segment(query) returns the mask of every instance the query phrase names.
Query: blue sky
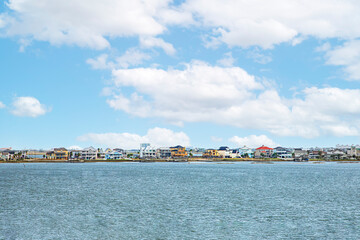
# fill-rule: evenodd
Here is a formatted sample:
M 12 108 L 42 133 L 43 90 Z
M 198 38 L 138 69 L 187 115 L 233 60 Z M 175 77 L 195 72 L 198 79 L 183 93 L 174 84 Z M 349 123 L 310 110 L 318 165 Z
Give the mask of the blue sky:
M 223 1 L 210 0 L 176 1 L 108 1 L 104 2 L 76 0 L 71 2 L 57 1 L 14 0 L 2 2 L 0 12 L 0 147 L 27 148 L 41 148 L 87 146 L 134 148 L 141 142 L 149 142 L 155 146 L 169 146 L 177 144 L 202 147 L 215 147 L 226 145 L 231 147 L 268 145 L 273 146 L 333 146 L 337 144 L 355 144 L 359 142 L 360 124 L 360 31 L 357 26 L 360 21 L 360 4 L 353 1 L 312 1 L 258 0 L 250 2 L 229 0 Z

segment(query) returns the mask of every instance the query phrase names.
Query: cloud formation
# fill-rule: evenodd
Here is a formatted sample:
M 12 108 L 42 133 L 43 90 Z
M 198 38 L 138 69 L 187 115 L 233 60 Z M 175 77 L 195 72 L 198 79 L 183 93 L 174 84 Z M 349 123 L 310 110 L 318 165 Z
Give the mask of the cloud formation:
M 284 136 L 300 136 L 310 138 L 322 135 L 351 136 L 356 136 L 360 133 L 358 117 L 360 116 L 360 90 L 356 89 L 324 88 L 305 88 L 298 97 L 290 98 L 282 98 L 277 91 L 262 82 L 239 67 L 226 67 L 212 66 L 203 62 L 194 61 L 186 65 L 183 70 L 168 69 L 144 68 L 123 69 L 113 70 L 113 86 L 120 94 L 113 93 L 107 100 L 110 107 L 138 117 L 148 117 L 165 119 L 166 121 L 180 125 L 186 122 L 210 122 L 223 125 L 228 125 L 245 128 L 265 130 L 274 134 Z M 121 93 L 122 89 L 129 87 L 135 91 L 125 93 Z
M 50 109 L 45 106 L 46 105 L 41 104 L 39 100 L 33 97 L 18 97 L 13 101 L 12 106 L 11 113 L 16 116 L 25 117 L 37 117 L 46 113 L 50 111 Z
M 344 67 L 344 71 L 346 75 L 345 77 L 350 80 L 360 80 L 360 40 L 354 40 L 352 41 L 346 42 L 341 46 L 331 49 L 329 45 L 323 45 L 324 49 L 321 50 L 327 51 L 326 52 L 325 56 L 326 60 L 326 64 L 331 65 L 340 66 Z
M 7 106 L 5 104 L 0 101 L 0 109 L 5 108 Z
M 118 147 L 126 149 L 130 149 L 139 148 L 140 143 L 151 143 L 152 146 L 159 147 L 166 147 L 177 145 L 190 146 L 190 140 L 188 136 L 183 132 L 175 132 L 169 129 L 156 127 L 148 130 L 147 134 L 143 136 L 137 134 L 131 133 L 89 133 L 79 137 L 78 138 L 79 141 L 89 142 L 106 146 L 113 147 L 113 148 Z
M 143 1 L 139 0 L 127 1 L 110 0 L 106 1 L 82 0 L 65 1 L 51 0 L 9 0 L 7 6 L 11 11 L 0 15 L 0 25 L 7 29 L 5 31 L 8 36 L 16 36 L 29 37 L 36 40 L 43 41 L 47 41 L 54 45 L 60 45 L 65 44 L 96 49 L 101 49 L 108 48 L 110 45 L 108 38 L 133 36 L 155 36 L 163 33 L 166 29 L 165 22 L 176 23 L 174 17 L 179 19 L 176 21 L 185 22 L 192 21 L 190 14 L 177 11 L 175 7 L 170 7 L 171 0 L 155 0 Z
M 233 136 L 233 137 L 229 139 L 229 141 L 234 143 L 238 146 L 236 147 L 241 147 L 246 146 L 251 148 L 255 148 L 259 147 L 263 145 L 270 147 L 274 147 L 278 145 L 271 139 L 265 135 L 258 135 L 260 136 L 255 135 L 251 135 L 246 137 Z
M 255 0 L 251 1 L 241 0 L 193 0 L 184 2 L 182 8 L 196 16 L 197 21 L 201 23 L 203 27 L 209 27 L 213 29 L 211 41 L 222 42 L 230 46 L 240 46 L 245 48 L 251 46 L 260 46 L 265 49 L 272 48 L 274 45 L 286 42 L 297 44 L 308 36 L 322 39 L 329 38 L 354 39 L 360 37 L 360 31 L 356 23 L 360 23 L 360 6 L 359 2 L 350 0 L 339 1 L 335 0 L 317 0 L 319 1 L 301 0 L 290 1 L 284 0 Z
M 188 0 L 179 5 L 170 0 L 150 0 L 146 1 L 136 0 L 131 1 L 117 0 L 100 1 L 88 0 L 61 1 L 57 0 L 10 0 L 7 4 L 9 11 L 0 15 L 0 26 L 6 29 L 6 35 L 28 37 L 36 40 L 47 41 L 54 45 L 67 44 L 98 49 L 110 47 L 109 38 L 132 36 L 140 36 L 142 45 L 160 47 L 172 55 L 174 50 L 171 45 L 156 37 L 164 33 L 169 26 L 194 27 L 201 27 L 208 29 L 209 39 L 215 42 L 222 42 L 230 46 L 240 46 L 245 48 L 251 46 L 259 46 L 265 49 L 270 48 L 277 44 L 288 42 L 296 45 L 309 36 L 322 39 L 328 38 L 355 39 L 360 37 L 360 31 L 357 26 L 360 21 L 359 11 L 360 7 L 359 2 L 351 0 L 320 0 L 316 1 L 304 0 L 289 1 L 285 0 L 254 0 L 250 2 L 243 0 Z
M 90 58 L 86 60 L 86 64 L 87 63 L 94 69 L 111 69 L 109 70 L 116 68 L 127 68 L 132 66 L 136 66 L 141 64 L 145 61 L 151 59 L 150 55 L 139 50 L 135 48 L 130 48 L 122 55 L 112 60 L 109 56 L 108 54 L 102 54 L 95 58 Z

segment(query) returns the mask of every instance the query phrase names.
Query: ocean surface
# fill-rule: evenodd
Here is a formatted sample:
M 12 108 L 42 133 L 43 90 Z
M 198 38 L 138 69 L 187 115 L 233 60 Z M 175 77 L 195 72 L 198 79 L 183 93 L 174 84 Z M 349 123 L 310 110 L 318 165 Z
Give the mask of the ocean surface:
M 315 164 L 311 163 L 295 163 L 253 164 L 245 162 L 232 164 L 146 163 L 42 163 L 20 164 L 0 164 L 0 239 L 184 239 L 360 239 L 360 164 L 334 163 Z

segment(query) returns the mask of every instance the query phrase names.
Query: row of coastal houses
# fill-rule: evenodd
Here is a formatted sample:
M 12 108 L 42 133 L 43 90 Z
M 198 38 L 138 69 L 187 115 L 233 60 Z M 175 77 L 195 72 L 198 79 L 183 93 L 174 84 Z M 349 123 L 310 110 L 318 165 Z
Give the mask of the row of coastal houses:
M 212 159 L 219 158 L 223 159 L 230 158 L 271 158 L 300 160 L 315 159 L 335 160 L 346 159 L 360 159 L 360 145 L 337 145 L 336 147 L 324 148 L 289 148 L 281 147 L 271 148 L 263 145 L 257 148 L 251 148 L 244 146 L 240 148 L 232 149 L 226 146 L 222 146 L 217 149 L 212 149 L 185 147 L 179 145 L 172 147 L 163 147 L 157 148 L 152 146 L 148 143 L 141 143 L 139 149 L 124 150 L 123 148 L 106 149 L 90 147 L 82 149 L 78 149 L 54 148 L 50 150 L 14 150 L 10 148 L 0 148 L 0 159 L 4 161 L 9 160 L 29 159 L 60 160 L 108 160 L 131 159 L 174 159 L 197 158 L 203 158 Z

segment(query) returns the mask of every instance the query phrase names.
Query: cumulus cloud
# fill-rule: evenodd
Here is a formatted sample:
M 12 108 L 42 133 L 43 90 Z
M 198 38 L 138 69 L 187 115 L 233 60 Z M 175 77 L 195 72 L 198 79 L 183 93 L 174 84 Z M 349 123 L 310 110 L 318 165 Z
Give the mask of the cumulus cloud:
M 161 38 L 149 37 L 141 37 L 140 40 L 140 45 L 145 48 L 150 48 L 157 47 L 161 48 L 169 55 L 173 55 L 177 52 L 176 51 L 172 44 L 166 42 L 162 39 Z
M 71 1 L 47 0 L 10 0 L 7 4 L 9 11 L 0 15 L 0 25 L 4 26 L 6 35 L 11 36 L 24 36 L 32 38 L 36 40 L 47 41 L 55 45 L 67 44 L 98 49 L 108 48 L 110 45 L 108 38 L 132 36 L 155 36 L 163 33 L 166 29 L 166 21 L 170 24 L 176 23 L 174 17 L 181 21 L 191 23 L 192 15 L 179 10 L 174 6 L 170 5 L 172 1 L 168 0 L 152 0 L 148 1 L 136 0 L 131 1 L 117 0 L 100 1 L 90 0 L 75 0 Z
M 46 105 L 41 104 L 39 100 L 33 97 L 18 97 L 13 101 L 12 106 L 11 113 L 14 115 L 24 117 L 37 117 L 46 113 L 50 111 L 50 109 L 45 106 Z
M 122 55 L 111 60 L 108 54 L 102 54 L 95 58 L 90 58 L 85 61 L 94 69 L 104 69 L 123 68 L 127 68 L 131 66 L 135 66 L 140 65 L 145 61 L 151 59 L 151 56 L 135 48 L 130 48 Z
M 326 64 L 331 65 L 339 66 L 343 66 L 347 78 L 351 80 L 360 80 L 360 40 L 355 40 L 346 42 L 341 46 L 337 47 L 331 50 L 329 45 L 323 45 L 323 50 L 327 52 L 325 56 L 326 60 Z
M 5 104 L 0 101 L 0 109 L 5 108 L 7 106 Z
M 102 54 L 95 58 L 90 58 L 86 60 L 86 63 L 90 65 L 94 69 L 111 69 L 116 66 L 115 65 L 113 62 L 109 62 L 108 59 L 108 54 Z
M 119 147 L 127 149 L 139 148 L 140 143 L 147 142 L 152 144 L 150 145 L 157 147 L 172 146 L 177 145 L 190 146 L 190 140 L 188 136 L 183 132 L 175 132 L 169 129 L 156 127 L 148 130 L 146 135 L 142 136 L 137 134 L 131 133 L 91 133 L 78 137 L 79 141 L 91 142 L 95 144 L 100 144 L 106 146 L 115 147 Z
M 288 42 L 292 44 L 297 44 L 308 36 L 316 37 L 321 39 L 330 38 L 353 39 L 360 37 L 360 31 L 356 23 L 360 23 L 360 18 L 359 14 L 360 6 L 359 2 L 350 0 L 339 1 L 335 0 L 306 1 L 302 0 L 289 1 L 285 0 L 255 0 L 251 1 L 239 0 L 193 0 L 184 2 L 182 8 L 189 12 L 192 12 L 203 26 L 212 28 L 214 30 L 214 36 L 208 38 L 213 42 L 223 42 L 231 46 L 239 46 L 243 47 L 256 46 L 260 46 L 265 49 L 270 48 L 279 43 Z
M 164 119 L 169 122 L 180 125 L 185 122 L 210 122 L 223 125 L 228 125 L 245 128 L 265 130 L 277 135 L 286 136 L 300 136 L 310 138 L 322 135 L 355 136 L 359 134 L 360 98 L 360 90 L 356 89 L 324 88 L 306 88 L 295 98 L 282 98 L 274 88 L 262 82 L 239 67 L 226 67 L 212 66 L 203 62 L 194 61 L 186 65 L 183 70 L 174 69 L 138 68 L 113 70 L 113 87 L 119 94 L 112 92 L 107 101 L 110 107 L 120 110 L 132 115 L 146 118 L 150 117 Z M 132 93 L 121 93 L 123 88 L 135 89 Z
M 99 49 L 110 47 L 109 38 L 132 36 L 140 36 L 142 46 L 161 47 L 170 55 L 175 52 L 171 44 L 157 37 L 165 32 L 168 26 L 174 25 L 186 27 L 199 26 L 207 30 L 204 34 L 210 34 L 209 39 L 216 44 L 222 42 L 232 46 L 248 47 L 253 46 L 260 46 L 265 49 L 284 42 L 288 42 L 294 45 L 299 43 L 308 36 L 324 39 L 328 38 L 355 39 L 360 37 L 360 31 L 357 26 L 360 21 L 359 11 L 360 5 L 357 1 L 349 0 L 320 0 L 316 1 L 302 0 L 289 1 L 285 0 L 254 0 L 250 2 L 243 0 L 188 0 L 179 5 L 175 1 L 167 0 L 150 0 L 146 1 L 136 0 L 131 1 L 119 0 L 98 1 L 92 0 L 75 0 L 71 1 L 47 0 L 10 0 L 7 5 L 9 11 L 0 15 L 0 25 L 8 36 L 24 36 L 43 41 L 47 41 L 55 45 L 68 44 Z
M 271 139 L 265 135 L 258 135 L 260 136 L 254 135 L 244 137 L 234 136 L 233 137 L 229 139 L 229 141 L 234 143 L 239 147 L 241 147 L 246 146 L 251 148 L 255 148 L 259 147 L 263 145 L 270 147 L 275 147 L 277 144 Z

